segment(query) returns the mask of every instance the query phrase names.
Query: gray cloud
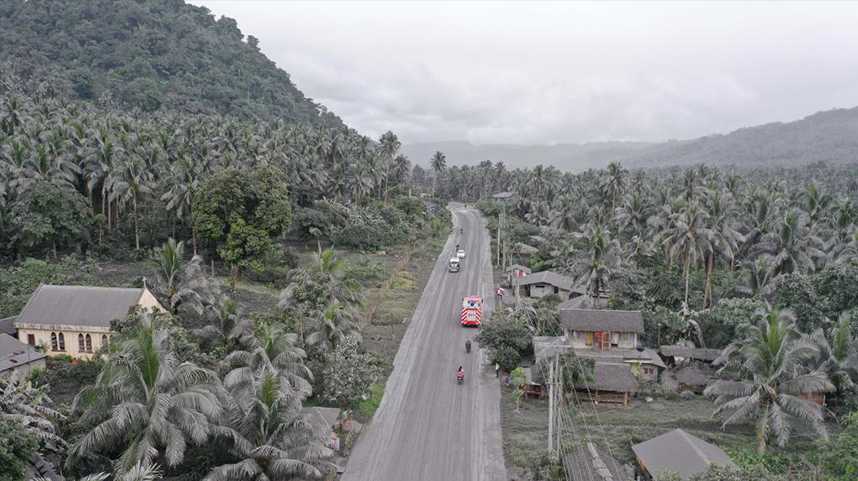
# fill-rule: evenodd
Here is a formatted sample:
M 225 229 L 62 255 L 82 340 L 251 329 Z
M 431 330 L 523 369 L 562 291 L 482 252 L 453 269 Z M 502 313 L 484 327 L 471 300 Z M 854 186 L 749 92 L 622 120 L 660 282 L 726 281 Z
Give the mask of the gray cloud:
M 196 0 L 216 14 L 236 18 L 244 33 L 259 37 L 262 51 L 291 74 L 298 87 L 362 132 L 374 136 L 391 129 L 405 142 L 463 139 L 478 143 L 543 143 L 603 140 L 657 140 L 693 137 L 776 120 L 792 120 L 819 110 L 858 105 L 858 3 L 714 4 L 646 3 L 444 3 L 214 1 Z

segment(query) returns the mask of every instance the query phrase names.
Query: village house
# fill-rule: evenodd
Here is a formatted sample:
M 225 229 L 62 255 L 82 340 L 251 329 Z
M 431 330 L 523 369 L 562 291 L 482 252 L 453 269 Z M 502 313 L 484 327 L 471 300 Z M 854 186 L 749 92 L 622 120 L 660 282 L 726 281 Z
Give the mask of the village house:
M 147 288 L 120 288 L 77 286 L 41 285 L 32 295 L 14 322 L 19 340 L 31 346 L 40 346 L 50 356 L 67 355 L 76 358 L 88 359 L 104 345 L 109 344 L 111 321 L 124 319 L 135 308 L 165 311 Z
M 525 266 L 518 264 L 513 264 L 506 268 L 505 272 L 506 278 L 506 285 L 510 287 L 514 287 L 515 280 L 520 280 L 525 277 L 531 274 L 532 270 Z
M 705 473 L 713 465 L 736 468 L 736 466 L 723 450 L 714 445 L 688 433 L 681 429 L 675 429 L 652 439 L 632 446 L 633 451 L 637 459 L 642 477 L 654 481 L 660 481 L 668 475 L 678 475 L 680 480 L 686 481 L 698 474 Z
M 35 369 L 44 369 L 46 364 L 46 355 L 38 351 L 32 346 L 22 343 L 17 339 L 5 333 L 0 333 L 0 379 L 26 379 Z
M 563 300 L 569 299 L 574 293 L 573 285 L 574 281 L 570 278 L 551 271 L 542 271 L 527 275 L 518 279 L 518 285 L 523 292 L 525 296 L 536 299 L 552 295 L 556 295 Z
M 614 401 L 620 401 L 627 406 L 629 397 L 639 389 L 638 383 L 658 382 L 660 374 L 667 367 L 655 351 L 651 349 L 644 349 L 638 345 L 638 336 L 643 333 L 643 318 L 640 311 L 624 311 L 601 309 L 560 308 L 560 324 L 576 356 L 585 359 L 592 359 L 595 364 L 597 383 L 602 391 L 616 393 Z M 635 383 L 628 382 L 628 378 L 634 379 Z

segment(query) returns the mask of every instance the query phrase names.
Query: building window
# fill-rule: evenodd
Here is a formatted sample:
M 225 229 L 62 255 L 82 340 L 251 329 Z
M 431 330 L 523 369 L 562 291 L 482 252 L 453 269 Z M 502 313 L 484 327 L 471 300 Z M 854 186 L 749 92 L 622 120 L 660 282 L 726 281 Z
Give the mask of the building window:
M 92 344 L 92 340 L 90 335 L 86 333 L 85 338 L 85 342 L 86 352 L 91 352 L 93 351 Z
M 619 345 L 620 337 L 620 333 L 618 332 L 612 332 L 611 335 L 611 346 L 614 347 L 618 347 Z
M 80 352 L 86 352 L 86 351 L 83 334 L 79 334 L 78 337 L 78 345 L 79 343 L 78 350 Z
M 64 334 L 59 332 L 58 337 L 58 343 L 59 351 L 65 351 L 65 347 Z
M 585 335 L 585 345 L 588 346 L 592 346 L 593 344 L 593 332 L 586 332 Z
M 101 341 L 101 345 L 103 346 L 107 346 L 108 344 L 108 336 L 106 335 L 102 335 Z
M 57 339 L 57 335 L 54 331 L 51 334 L 51 350 L 54 351 L 59 351 L 58 343 Z
M 27 337 L 27 343 L 32 346 L 35 346 L 36 344 L 35 338 L 34 334 L 28 334 Z

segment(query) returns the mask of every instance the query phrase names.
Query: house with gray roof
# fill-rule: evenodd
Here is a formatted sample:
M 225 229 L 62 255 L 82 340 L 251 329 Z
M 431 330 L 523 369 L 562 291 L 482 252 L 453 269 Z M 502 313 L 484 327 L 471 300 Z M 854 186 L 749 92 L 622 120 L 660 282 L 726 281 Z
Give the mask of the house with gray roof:
M 642 475 L 654 481 L 659 481 L 669 474 L 677 474 L 682 481 L 686 481 L 699 474 L 704 473 L 714 465 L 722 467 L 737 467 L 723 450 L 714 445 L 688 433 L 681 429 L 675 429 L 652 439 L 632 446 L 635 455 Z
M 698 347 L 679 345 L 662 345 L 659 349 L 659 353 L 670 364 L 681 364 L 687 361 L 697 361 L 705 363 L 711 363 L 717 359 L 721 354 L 721 350 L 717 349 L 697 348 Z
M 16 338 L 17 334 L 17 331 L 13 323 L 18 319 L 14 316 L 0 319 L 0 333 L 8 334 Z
M 78 358 L 90 358 L 102 346 L 109 342 L 111 322 L 125 318 L 135 309 L 165 310 L 147 288 L 124 288 L 52 285 L 43 284 L 36 289 L 14 322 L 20 340 L 32 346 L 42 346 L 49 355 L 67 355 Z
M 20 379 L 27 378 L 34 369 L 44 369 L 46 365 L 46 355 L 38 351 L 32 346 L 22 343 L 17 339 L 5 333 L 0 333 L 0 379 L 10 379 L 15 378 Z
M 517 283 L 527 297 L 534 298 L 540 298 L 555 294 L 563 300 L 571 298 L 574 294 L 582 295 L 578 290 L 573 288 L 574 280 L 571 278 L 552 271 L 541 271 L 517 278 Z

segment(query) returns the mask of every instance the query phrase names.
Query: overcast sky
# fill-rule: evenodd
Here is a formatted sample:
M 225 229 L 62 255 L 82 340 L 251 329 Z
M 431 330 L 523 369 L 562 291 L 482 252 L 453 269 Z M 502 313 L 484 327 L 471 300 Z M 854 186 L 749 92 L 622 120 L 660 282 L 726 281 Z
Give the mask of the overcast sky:
M 468 140 L 474 143 L 510 143 L 535 144 L 605 140 L 657 140 L 694 137 L 777 120 L 794 120 L 820 110 L 858 106 L 858 3 L 808 4 L 739 3 L 713 4 L 563 3 L 476 3 L 232 1 L 194 0 L 217 14 L 235 18 L 244 33 L 259 38 L 262 51 L 291 75 L 298 88 L 342 117 L 349 125 L 372 137 L 391 129 L 406 143 L 443 140 Z

